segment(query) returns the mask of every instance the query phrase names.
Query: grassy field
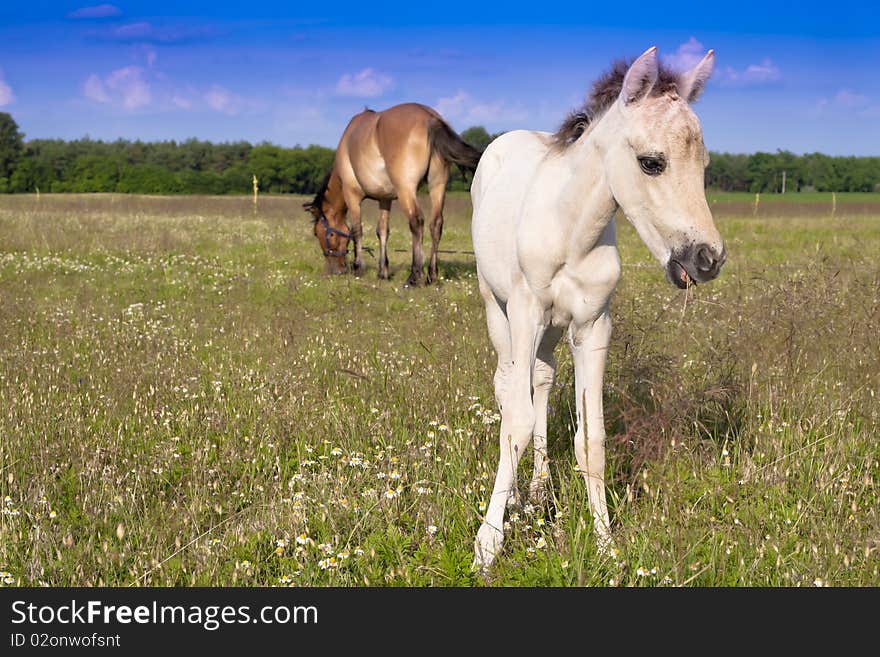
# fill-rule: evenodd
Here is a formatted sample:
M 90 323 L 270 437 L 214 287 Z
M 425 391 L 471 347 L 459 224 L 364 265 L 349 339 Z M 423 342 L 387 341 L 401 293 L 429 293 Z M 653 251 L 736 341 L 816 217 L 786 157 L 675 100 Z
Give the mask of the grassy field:
M 450 199 L 444 239 L 440 285 L 407 289 L 409 231 L 396 208 L 392 218 L 392 281 L 377 281 L 373 259 L 364 278 L 322 276 L 322 260 L 298 198 L 263 198 L 255 214 L 248 198 L 45 196 L 0 198 L 0 577 L 6 585 L 634 585 L 880 585 L 880 339 L 880 199 L 839 195 L 833 217 L 827 202 L 772 199 L 753 214 L 752 197 L 711 199 L 731 256 L 719 280 L 688 293 L 673 289 L 625 221 L 619 230 L 625 275 L 614 300 L 615 328 L 605 385 L 609 494 L 617 556 L 603 558 L 596 553 L 583 480 L 574 469 L 572 363 L 562 348 L 549 434 L 553 497 L 546 508 L 523 507 L 510 517 L 508 539 L 488 581 L 470 571 L 473 543 L 497 466 L 498 424 L 492 389 L 494 360 L 476 287 L 466 195 Z M 376 207 L 365 205 L 367 243 L 375 248 Z M 530 456 L 521 465 L 520 485 L 527 488 Z

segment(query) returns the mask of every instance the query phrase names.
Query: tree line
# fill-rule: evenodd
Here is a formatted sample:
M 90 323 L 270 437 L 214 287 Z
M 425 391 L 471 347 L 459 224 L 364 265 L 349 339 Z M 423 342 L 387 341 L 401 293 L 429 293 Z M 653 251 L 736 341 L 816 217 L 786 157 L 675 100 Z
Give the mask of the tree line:
M 317 190 L 333 163 L 334 149 L 315 145 L 289 148 L 266 143 L 254 144 L 245 141 L 218 143 L 198 140 L 150 142 L 119 140 L 108 142 L 86 138 L 69 141 L 54 139 L 25 140 L 13 118 L 8 113 L 0 113 L 0 193 L 65 193 L 113 192 L 153 194 L 246 194 L 251 192 L 255 175 L 262 192 L 311 194 Z M 782 192 L 784 176 L 785 191 L 880 191 L 880 157 L 832 157 L 818 153 L 798 156 L 785 150 L 774 153 L 736 154 L 712 153 L 706 175 L 707 188 L 721 191 Z M 482 150 L 498 135 L 489 134 L 483 127 L 475 126 L 460 133 L 465 140 Z M 451 189 L 468 189 L 465 177 L 453 175 L 449 178 Z

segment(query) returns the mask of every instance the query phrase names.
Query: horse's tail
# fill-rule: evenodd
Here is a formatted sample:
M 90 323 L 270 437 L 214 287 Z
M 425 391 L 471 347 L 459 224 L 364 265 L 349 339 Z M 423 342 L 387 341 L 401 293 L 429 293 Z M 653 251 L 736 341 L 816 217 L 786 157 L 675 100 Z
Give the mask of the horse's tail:
M 463 174 L 467 171 L 474 173 L 482 153 L 466 142 L 444 121 L 438 118 L 430 126 L 428 136 L 432 151 L 438 153 L 447 163 L 457 165 Z

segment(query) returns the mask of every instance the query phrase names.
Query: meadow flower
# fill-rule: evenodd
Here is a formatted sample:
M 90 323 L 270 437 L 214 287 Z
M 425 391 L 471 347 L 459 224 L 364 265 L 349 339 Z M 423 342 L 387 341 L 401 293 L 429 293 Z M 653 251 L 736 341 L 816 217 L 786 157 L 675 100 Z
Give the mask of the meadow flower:
M 432 536 L 436 534 L 438 530 L 437 526 L 436 525 L 430 524 L 427 528 L 427 533 Z
M 334 456 L 341 456 L 343 452 L 341 448 L 337 447 L 335 447 L 331 449 L 330 454 Z
M 319 560 L 318 565 L 321 570 L 325 570 L 332 569 L 338 567 L 338 560 L 334 557 L 330 557 L 323 559 Z
M 536 544 L 536 548 L 541 549 L 543 549 L 547 544 L 546 539 L 542 536 L 537 539 Z

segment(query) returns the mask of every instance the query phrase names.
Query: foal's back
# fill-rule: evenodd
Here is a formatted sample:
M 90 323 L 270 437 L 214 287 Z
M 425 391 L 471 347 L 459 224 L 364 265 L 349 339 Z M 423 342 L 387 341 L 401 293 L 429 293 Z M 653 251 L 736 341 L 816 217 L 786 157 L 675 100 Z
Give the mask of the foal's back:
M 472 234 L 478 269 L 482 278 L 488 282 L 496 295 L 505 302 L 510 286 L 512 273 L 516 271 L 516 240 L 520 222 L 524 220 L 524 210 L 527 206 L 526 200 L 546 166 L 550 146 L 550 134 L 545 132 L 519 130 L 506 133 L 493 141 L 481 157 L 471 189 L 473 205 Z

